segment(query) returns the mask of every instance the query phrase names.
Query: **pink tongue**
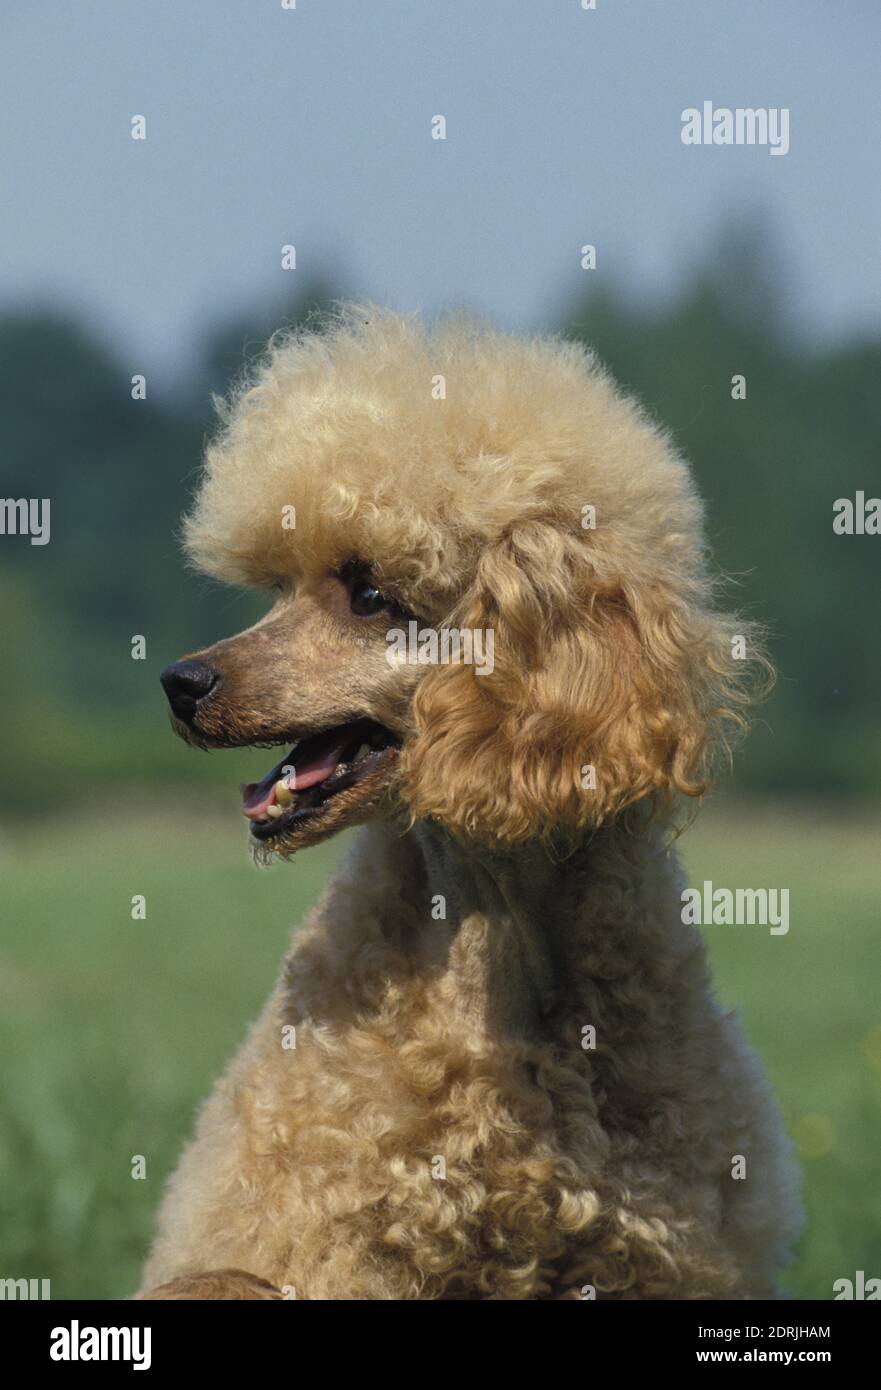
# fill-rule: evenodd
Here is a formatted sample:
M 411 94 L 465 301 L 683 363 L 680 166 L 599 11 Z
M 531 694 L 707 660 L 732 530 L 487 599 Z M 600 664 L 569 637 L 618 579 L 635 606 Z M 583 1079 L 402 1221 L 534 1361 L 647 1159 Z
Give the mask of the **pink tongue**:
M 292 790 L 303 790 L 328 778 L 338 765 L 345 746 L 345 739 L 341 741 L 325 752 L 318 752 L 300 762 L 296 760 L 294 764 L 295 771 L 288 778 Z
M 243 812 L 248 818 L 254 819 L 266 813 L 267 808 L 276 802 L 275 785 L 284 775 L 284 767 L 293 767 L 294 771 L 287 774 L 288 783 L 292 790 L 300 791 L 323 781 L 335 771 L 348 741 L 346 737 L 339 736 L 332 741 L 327 738 L 315 740 L 315 749 L 305 748 L 301 754 L 292 760 L 288 757 L 257 784 L 242 784 Z

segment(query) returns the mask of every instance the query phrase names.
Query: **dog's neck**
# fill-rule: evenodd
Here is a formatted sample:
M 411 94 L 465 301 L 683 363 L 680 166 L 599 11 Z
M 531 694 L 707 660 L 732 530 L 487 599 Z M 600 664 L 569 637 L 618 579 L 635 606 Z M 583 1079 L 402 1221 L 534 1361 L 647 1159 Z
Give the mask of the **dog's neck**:
M 656 872 L 658 856 L 656 837 L 636 838 L 621 830 L 603 830 L 562 858 L 553 858 L 543 846 L 531 845 L 502 853 L 461 844 L 433 824 L 421 824 L 408 834 L 412 857 L 410 900 L 419 899 L 423 908 L 404 945 L 413 962 L 428 977 L 445 981 L 459 1008 L 487 1033 L 498 1038 L 535 1037 L 556 1029 L 555 1020 L 572 1019 L 586 956 L 595 950 L 598 960 L 609 951 L 604 939 L 612 926 L 617 970 L 626 967 L 626 957 L 646 950 L 645 932 L 630 918 L 638 917 L 646 872 Z M 590 898 L 608 902 L 609 883 L 619 884 L 622 920 L 613 923 L 591 915 Z

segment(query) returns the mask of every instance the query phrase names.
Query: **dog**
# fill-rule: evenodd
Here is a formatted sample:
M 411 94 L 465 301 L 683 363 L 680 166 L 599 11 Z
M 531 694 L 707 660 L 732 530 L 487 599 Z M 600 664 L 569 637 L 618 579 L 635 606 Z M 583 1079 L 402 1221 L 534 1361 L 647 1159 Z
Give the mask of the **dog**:
M 168 1185 L 141 1298 L 452 1299 L 757 1299 L 779 1295 L 779 1277 L 799 1225 L 796 1170 L 766 1079 L 738 1024 L 714 999 L 701 935 L 681 918 L 682 875 L 674 845 L 683 807 L 706 791 L 715 759 L 736 737 L 767 668 L 755 630 L 718 610 L 705 556 L 702 507 L 689 470 L 670 442 L 581 345 L 555 338 L 512 336 L 461 314 L 434 324 L 370 307 L 346 306 L 313 329 L 279 336 L 225 407 L 184 532 L 188 555 L 201 572 L 272 594 L 270 612 L 251 629 L 174 663 L 161 675 L 176 732 L 200 748 L 276 745 L 282 758 L 242 795 L 256 857 L 286 859 L 347 827 L 362 826 L 352 851 L 292 944 L 264 1013 L 201 1113 L 196 1134 Z M 493 662 L 480 665 L 429 639 L 440 632 L 493 634 Z M 411 630 L 418 640 L 404 652 L 390 635 Z

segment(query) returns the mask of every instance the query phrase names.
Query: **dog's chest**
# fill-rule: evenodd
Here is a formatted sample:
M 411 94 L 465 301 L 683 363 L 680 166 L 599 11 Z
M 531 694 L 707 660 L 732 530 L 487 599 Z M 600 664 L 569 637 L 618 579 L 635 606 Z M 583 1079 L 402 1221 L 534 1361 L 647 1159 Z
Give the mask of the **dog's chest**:
M 307 1022 L 283 1039 L 277 1019 L 263 1039 L 258 1063 L 235 1089 L 236 1122 L 255 1181 L 250 1206 L 262 1227 L 260 1238 L 276 1246 L 271 1278 L 299 1289 L 308 1297 L 359 1296 L 362 1278 L 370 1278 L 373 1298 L 379 1268 L 392 1297 L 426 1296 L 433 1288 L 450 1296 L 510 1295 L 519 1281 L 543 1284 L 568 1246 L 558 1218 L 565 1191 L 573 1189 L 574 1159 L 562 1154 L 558 1136 L 576 1123 L 578 1103 L 589 1108 L 589 1097 L 570 1085 L 556 1090 L 546 1074 L 549 1059 L 540 1047 L 497 1045 L 468 1011 L 448 1007 L 442 982 L 434 996 L 405 1000 L 403 986 L 392 986 L 370 1017 L 340 1026 Z

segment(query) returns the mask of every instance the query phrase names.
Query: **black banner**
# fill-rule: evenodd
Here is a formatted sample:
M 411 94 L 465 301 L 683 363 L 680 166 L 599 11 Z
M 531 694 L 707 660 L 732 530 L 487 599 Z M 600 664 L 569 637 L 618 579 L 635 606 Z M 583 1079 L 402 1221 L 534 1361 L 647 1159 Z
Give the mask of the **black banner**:
M 335 1376 L 350 1357 L 362 1373 L 369 1370 L 379 1328 L 386 1337 L 422 1329 L 429 1335 L 462 1331 L 463 1323 L 449 1324 L 440 1306 L 303 1303 L 286 1311 L 213 1303 L 149 1302 L 71 1302 L 5 1302 L 0 1309 L 5 1353 L 26 1373 L 34 1369 L 64 1378 L 72 1374 L 93 1376 L 107 1370 L 137 1373 L 257 1371 L 296 1374 L 296 1359 L 305 1333 L 310 1369 L 320 1348 L 332 1347 Z M 565 1345 L 547 1349 L 556 1366 L 563 1351 L 583 1358 L 586 1372 L 608 1363 L 630 1373 L 643 1367 L 657 1372 L 732 1366 L 824 1367 L 840 1375 L 864 1363 L 878 1325 L 875 1313 L 843 1302 L 753 1303 L 594 1303 L 585 1309 L 558 1313 L 552 1324 L 531 1324 L 532 1331 L 552 1329 Z M 507 1344 L 497 1341 L 500 1330 L 510 1334 L 512 1352 L 530 1323 L 508 1324 L 502 1308 L 484 1310 L 478 1323 L 465 1325 L 469 1333 L 493 1339 L 481 1358 L 505 1363 Z M 445 1342 L 439 1343 L 432 1355 L 432 1370 L 442 1367 Z M 363 1315 L 363 1339 L 353 1337 Z M 385 1342 L 386 1357 L 395 1343 Z

